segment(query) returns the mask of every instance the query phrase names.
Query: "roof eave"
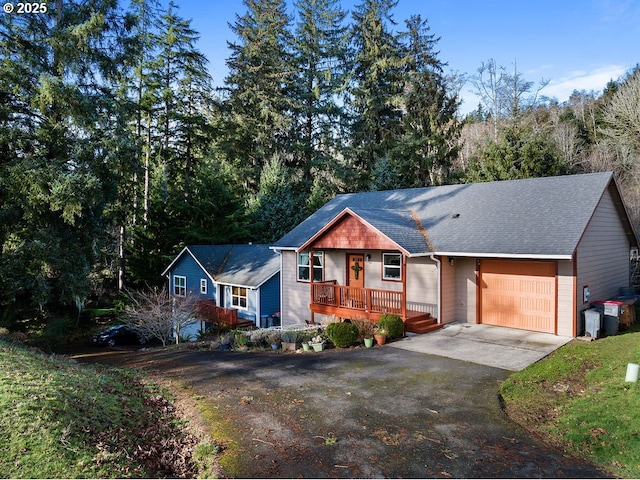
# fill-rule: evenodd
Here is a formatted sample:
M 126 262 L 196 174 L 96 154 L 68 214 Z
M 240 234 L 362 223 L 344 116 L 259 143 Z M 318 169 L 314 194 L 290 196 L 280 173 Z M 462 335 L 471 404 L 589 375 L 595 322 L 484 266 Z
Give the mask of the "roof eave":
M 167 276 L 168 272 L 172 270 L 172 268 L 177 261 L 182 257 L 186 250 L 189 254 L 193 259 L 196 263 L 213 283 L 216 283 L 216 281 L 212 275 L 209 272 L 201 263 L 195 255 L 189 250 L 188 246 L 185 246 L 182 251 L 178 254 L 174 260 L 165 270 L 162 274 L 162 276 Z
M 436 256 L 479 258 L 494 258 L 517 259 L 553 260 L 573 260 L 573 254 L 540 254 L 518 253 L 507 253 L 485 252 L 473 252 L 437 251 L 435 252 L 426 252 L 411 254 L 410 257 L 425 257 L 434 255 Z
M 191 255 L 193 258 L 193 254 L 189 251 L 187 246 L 185 246 L 169 265 L 163 272 L 160 276 L 166 276 L 168 273 L 172 268 L 177 261 L 181 258 L 185 251 L 188 251 Z

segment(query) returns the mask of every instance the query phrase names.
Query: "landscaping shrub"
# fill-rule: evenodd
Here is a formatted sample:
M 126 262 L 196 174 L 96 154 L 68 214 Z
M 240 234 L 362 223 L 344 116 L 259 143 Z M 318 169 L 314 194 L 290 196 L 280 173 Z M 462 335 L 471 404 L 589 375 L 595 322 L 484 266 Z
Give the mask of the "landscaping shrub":
M 373 337 L 376 327 L 376 323 L 364 318 L 356 318 L 351 320 L 352 324 L 358 328 L 359 334 L 359 340 L 363 340 L 365 338 L 369 338 Z
M 391 314 L 383 314 L 378 321 L 378 327 L 387 331 L 387 336 L 390 338 L 400 338 L 404 336 L 404 323 L 401 318 L 397 315 Z
M 335 346 L 341 348 L 345 348 L 355 344 L 359 336 L 359 331 L 357 327 L 351 323 L 341 322 L 339 323 L 332 323 L 328 324 L 325 330 L 326 334 Z
M 303 341 L 304 337 L 304 332 L 300 330 L 294 329 L 289 330 L 283 330 L 281 334 L 281 341 L 288 343 L 299 343 Z

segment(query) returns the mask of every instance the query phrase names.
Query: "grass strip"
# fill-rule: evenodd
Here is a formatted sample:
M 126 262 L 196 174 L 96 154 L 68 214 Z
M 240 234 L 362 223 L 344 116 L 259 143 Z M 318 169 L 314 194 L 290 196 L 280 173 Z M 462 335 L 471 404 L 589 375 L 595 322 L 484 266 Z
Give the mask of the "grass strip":
M 502 384 L 501 392 L 507 414 L 526 429 L 545 441 L 563 449 L 568 453 L 588 460 L 610 472 L 617 477 L 640 478 L 640 387 L 638 383 L 625 382 L 627 363 L 640 363 L 640 334 L 637 330 L 587 343 L 576 340 L 558 350 L 547 358 L 513 375 Z
M 186 433 L 171 404 L 156 386 L 143 383 L 134 372 L 103 367 L 81 365 L 58 356 L 46 355 L 36 350 L 0 338 L 0 426 L 0 478 L 87 478 L 178 477 L 197 475 L 189 454 L 198 444 L 198 439 Z

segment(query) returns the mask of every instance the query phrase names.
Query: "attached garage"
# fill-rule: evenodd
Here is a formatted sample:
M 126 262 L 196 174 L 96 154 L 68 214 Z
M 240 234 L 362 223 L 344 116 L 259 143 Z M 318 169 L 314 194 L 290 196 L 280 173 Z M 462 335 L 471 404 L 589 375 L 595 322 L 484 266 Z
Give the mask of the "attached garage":
M 480 260 L 480 323 L 491 325 L 516 328 L 548 333 L 557 333 L 557 319 L 556 311 L 557 287 L 556 282 L 557 262 L 501 260 Z

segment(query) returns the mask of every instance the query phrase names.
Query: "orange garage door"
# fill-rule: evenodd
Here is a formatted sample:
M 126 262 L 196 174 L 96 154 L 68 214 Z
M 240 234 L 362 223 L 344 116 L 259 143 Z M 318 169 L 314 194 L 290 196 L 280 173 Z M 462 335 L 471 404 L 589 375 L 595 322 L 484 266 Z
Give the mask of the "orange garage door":
M 539 262 L 496 260 L 482 260 L 480 264 L 481 306 L 480 319 L 481 323 L 485 324 L 517 328 L 542 332 L 556 333 L 556 262 Z

